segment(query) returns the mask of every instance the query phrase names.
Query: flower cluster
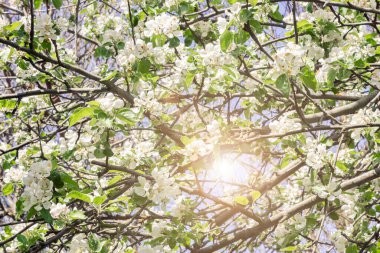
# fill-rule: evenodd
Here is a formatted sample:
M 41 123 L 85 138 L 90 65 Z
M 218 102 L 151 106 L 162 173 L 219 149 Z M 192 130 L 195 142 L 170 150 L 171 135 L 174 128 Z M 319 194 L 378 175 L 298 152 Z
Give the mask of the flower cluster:
M 51 19 L 50 15 L 46 14 L 48 13 L 44 13 L 39 16 L 37 16 L 35 24 L 35 31 L 37 32 L 43 37 L 56 39 L 57 38 L 56 31 L 53 27 L 54 25 Z
M 212 149 L 214 145 L 207 143 L 200 139 L 193 141 L 187 145 L 186 145 L 185 149 L 181 150 L 180 153 L 184 155 L 186 157 L 191 161 L 195 161 L 199 159 L 201 157 L 209 153 Z
M 89 253 L 90 251 L 86 235 L 82 233 L 75 235 L 72 239 L 69 246 L 69 250 L 68 253 Z
M 339 198 L 342 193 L 342 191 L 337 183 L 338 182 L 331 181 L 326 185 L 322 185 L 313 187 L 313 190 L 320 198 L 330 200 L 328 201 L 333 201 L 337 198 Z
M 155 96 L 154 91 L 150 90 L 151 91 L 143 92 L 141 93 L 139 98 L 136 98 L 134 102 L 135 102 L 136 106 L 139 106 L 143 108 L 146 108 L 146 110 L 150 111 L 152 114 L 157 115 L 161 114 L 162 110 L 163 107 L 161 103 L 159 103 Z
M 232 58 L 227 54 L 224 54 L 221 50 L 220 45 L 216 45 L 210 43 L 205 46 L 205 49 L 202 49 L 198 51 L 200 56 L 202 60 L 202 64 L 206 66 L 216 66 L 220 65 L 229 64 L 232 62 Z
M 5 174 L 3 180 L 4 183 L 17 183 L 21 181 L 25 175 L 25 173 L 23 169 L 21 168 L 15 168 L 13 167 L 8 170 L 5 171 Z
M 301 67 L 305 64 L 303 60 L 304 55 L 305 57 L 306 50 L 302 47 L 299 45 L 289 42 L 287 45 L 279 50 L 278 51 L 274 57 L 275 63 L 275 71 L 279 73 L 284 73 L 290 76 L 294 76 L 298 74 Z
M 175 197 L 180 193 L 179 186 L 175 182 L 175 178 L 171 177 L 168 170 L 164 168 L 155 168 L 152 172 L 152 176 L 154 180 L 151 182 L 144 177 L 138 177 L 138 181 L 140 186 L 134 187 L 134 192 L 140 196 L 147 197 L 151 200 L 156 203 L 165 203 L 169 200 Z
M 330 156 L 330 154 L 327 150 L 327 146 L 326 145 L 322 143 L 318 143 L 317 141 L 310 138 L 307 139 L 306 148 L 307 153 L 306 156 L 306 164 L 311 167 L 317 170 L 321 169 L 325 164 L 327 160 Z
M 51 161 L 40 161 L 32 164 L 29 170 L 23 180 L 25 187 L 22 196 L 25 199 L 24 204 L 24 211 L 27 211 L 33 207 L 35 210 L 40 211 L 42 208 L 49 209 L 51 205 L 50 201 L 52 197 L 53 193 L 53 182 L 48 179 L 52 166 Z
M 145 24 L 146 29 L 144 30 L 144 34 L 146 37 L 150 37 L 154 35 L 163 34 L 171 38 L 174 36 L 179 36 L 183 34 L 179 28 L 179 19 L 175 16 L 169 15 L 165 13 L 157 16 L 153 19 L 147 21 Z
M 350 125 L 364 125 L 366 124 L 379 122 L 380 111 L 379 109 L 373 110 L 369 108 L 365 109 L 360 109 L 356 114 L 352 115 L 351 119 L 350 120 Z M 358 128 L 353 130 L 351 134 L 351 138 L 355 140 L 355 142 L 358 142 L 361 138 L 361 134 L 366 130 L 362 128 Z M 373 134 L 375 130 L 376 129 L 370 129 L 370 133 Z
M 65 204 L 57 203 L 58 204 L 53 203 L 50 208 L 50 213 L 52 217 L 56 219 L 61 218 L 67 216 L 70 210 Z
M 285 113 L 280 117 L 276 120 L 273 121 L 269 123 L 269 129 L 270 127 L 272 133 L 275 134 L 283 134 L 291 131 L 300 130 L 302 127 L 302 125 L 297 118 L 290 118 L 288 117 L 295 113 L 293 112 L 289 112 Z
M 126 41 L 124 49 L 120 50 L 120 51 L 116 58 L 117 63 L 124 67 L 129 68 L 137 59 L 141 59 L 145 57 L 152 55 L 153 45 L 151 42 L 146 43 L 146 42 L 140 39 L 136 39 L 136 45 L 132 40 Z
M 113 93 L 108 93 L 105 97 L 101 98 L 99 98 L 95 101 L 99 102 L 100 106 L 100 108 L 104 111 L 108 112 L 112 112 L 113 109 L 119 109 L 123 107 L 124 107 L 124 102 L 122 99 L 115 97 Z

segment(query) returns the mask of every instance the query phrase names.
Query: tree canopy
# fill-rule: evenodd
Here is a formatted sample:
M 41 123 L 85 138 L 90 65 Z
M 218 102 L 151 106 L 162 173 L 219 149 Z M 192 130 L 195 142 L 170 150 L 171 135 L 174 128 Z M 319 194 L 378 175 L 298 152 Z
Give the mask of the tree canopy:
M 0 252 L 147 253 L 176 252 L 204 253 L 209 252 L 380 252 L 380 92 L 380 2 L 375 0 L 166 0 L 5 0 L 0 3 L 0 166 L 1 170 L 0 223 Z

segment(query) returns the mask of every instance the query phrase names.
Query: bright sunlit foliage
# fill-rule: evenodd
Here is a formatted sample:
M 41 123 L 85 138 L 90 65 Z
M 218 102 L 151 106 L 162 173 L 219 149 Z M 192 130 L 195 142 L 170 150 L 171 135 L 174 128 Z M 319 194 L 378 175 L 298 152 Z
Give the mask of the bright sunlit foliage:
M 1 0 L 0 8 L 0 253 L 14 252 L 79 253 L 267 252 L 380 253 L 380 1 L 376 0 L 19 0 Z

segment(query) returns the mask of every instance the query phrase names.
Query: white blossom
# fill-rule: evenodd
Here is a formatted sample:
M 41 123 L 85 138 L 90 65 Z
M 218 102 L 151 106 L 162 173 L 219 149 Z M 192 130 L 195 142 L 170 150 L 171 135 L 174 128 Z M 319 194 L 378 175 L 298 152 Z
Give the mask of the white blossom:
M 146 37 L 150 37 L 153 35 L 164 34 L 170 38 L 174 37 L 175 36 L 181 36 L 182 34 L 181 30 L 179 28 L 179 19 L 175 16 L 164 13 L 157 16 L 153 19 L 147 21 L 145 24 L 146 29 L 144 30 L 144 34 Z
M 284 73 L 292 76 L 297 75 L 300 69 L 304 64 L 303 57 L 305 56 L 306 50 L 300 46 L 296 44 L 289 42 L 286 46 L 280 49 L 273 58 L 274 58 L 275 62 L 275 70 L 279 72 L 280 73 Z
M 339 184 L 338 186 L 337 182 L 332 181 L 327 185 L 317 186 L 313 187 L 313 189 L 318 196 L 323 199 L 326 199 L 330 201 L 333 201 L 341 195 L 342 191 L 340 188 L 338 189 Z
M 329 158 L 330 154 L 327 150 L 327 149 L 326 145 L 322 143 L 318 143 L 317 141 L 310 138 L 307 139 L 306 148 L 307 153 L 306 158 L 306 164 L 311 167 L 315 169 L 321 169 Z
M 50 213 L 53 218 L 57 219 L 61 217 L 66 216 L 70 210 L 65 204 L 57 203 L 58 204 L 53 203 L 50 208 Z
M 36 17 L 35 26 L 34 28 L 36 32 L 37 32 L 41 35 L 40 36 L 47 38 L 56 39 L 57 37 L 56 31 L 54 27 L 54 24 L 51 19 L 50 15 L 46 13 L 42 13 L 42 14 Z
M 124 107 L 124 102 L 122 99 L 115 97 L 113 93 L 108 93 L 105 97 L 101 98 L 99 98 L 95 101 L 99 102 L 101 109 L 107 112 L 110 112 L 115 109 L 119 109 L 123 107 Z
M 5 171 L 5 174 L 3 180 L 4 183 L 17 183 L 21 181 L 25 175 L 25 173 L 23 169 L 21 168 L 17 168 L 13 167 Z
M 273 121 L 269 123 L 269 129 L 270 127 L 272 133 L 275 134 L 283 134 L 291 131 L 300 130 L 302 127 L 302 125 L 297 118 L 289 118 L 290 115 L 295 114 L 292 112 L 288 112 L 286 113 L 285 113 L 276 120 Z
M 89 253 L 90 251 L 87 239 L 85 234 L 81 233 L 79 234 L 78 234 L 73 237 L 69 246 L 69 250 L 68 253 Z
M 24 204 L 24 211 L 27 211 L 34 206 L 35 210 L 40 211 L 42 208 L 49 209 L 51 205 L 50 200 L 53 194 L 53 182 L 47 178 L 50 174 L 51 169 L 52 165 L 50 161 L 40 161 L 32 164 L 29 170 L 22 180 L 25 186 L 24 192 L 22 193 L 22 197 L 25 199 Z

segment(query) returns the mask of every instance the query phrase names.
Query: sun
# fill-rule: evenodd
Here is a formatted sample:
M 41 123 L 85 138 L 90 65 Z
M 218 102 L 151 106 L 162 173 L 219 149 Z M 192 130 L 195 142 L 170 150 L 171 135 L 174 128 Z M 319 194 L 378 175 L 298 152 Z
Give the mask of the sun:
M 210 172 L 210 177 L 217 180 L 223 181 L 232 182 L 236 181 L 239 168 L 238 163 L 234 157 L 230 154 L 222 154 L 221 156 L 214 160 L 211 171 Z

